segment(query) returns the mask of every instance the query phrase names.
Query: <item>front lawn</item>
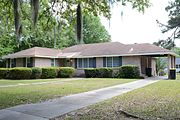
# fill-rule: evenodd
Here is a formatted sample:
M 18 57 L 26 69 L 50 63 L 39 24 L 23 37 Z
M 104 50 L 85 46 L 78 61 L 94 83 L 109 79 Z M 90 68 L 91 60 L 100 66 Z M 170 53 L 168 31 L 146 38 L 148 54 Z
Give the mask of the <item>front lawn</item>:
M 10 80 L 0 79 L 0 87 L 3 86 L 10 85 L 14 85 L 27 84 L 35 83 L 46 82 L 56 82 L 57 80 L 57 83 L 60 79 L 41 79 L 35 80 L 37 79 L 25 80 Z M 61 77 L 61 82 L 62 81 L 67 79 L 63 79 Z
M 93 90 L 101 88 L 125 83 L 134 81 L 132 78 L 131 80 L 125 79 L 109 79 L 101 78 L 97 79 L 93 78 L 95 79 L 90 79 L 74 80 L 68 81 L 59 79 L 59 81 L 60 82 L 56 82 L 52 81 L 52 83 L 46 84 L 39 84 L 35 85 L 29 84 L 31 85 L 25 85 L 10 87 L 0 87 L 0 109 L 1 109 L 17 105 L 22 104 L 30 103 L 34 103 L 43 101 L 48 100 L 54 98 L 61 97 L 67 95 Z M 17 81 L 19 80 L 8 81 L 11 83 L 6 82 L 2 80 L 0 80 L 0 85 L 3 84 L 8 84 L 6 85 L 12 84 L 12 82 L 19 84 L 20 81 L 22 84 L 22 81 L 24 80 Z M 25 80 L 23 83 L 27 83 L 31 82 L 31 80 Z M 39 82 L 42 82 L 42 80 L 39 80 Z M 58 79 L 53 79 L 57 81 Z M 46 82 L 49 80 L 45 80 Z M 48 81 L 51 82 L 51 80 Z
M 180 119 L 180 82 L 179 77 L 178 75 L 178 80 L 162 80 L 158 82 L 139 89 L 130 92 L 113 98 L 109 100 L 84 108 L 77 111 L 72 112 L 66 115 L 56 118 L 58 120 L 65 119 L 72 120 L 70 119 L 87 120 L 94 120 L 98 119 L 105 120 L 109 120 L 130 119 L 134 120 L 135 119 L 164 120 L 164 119 L 173 120 L 177 119 L 178 120 Z

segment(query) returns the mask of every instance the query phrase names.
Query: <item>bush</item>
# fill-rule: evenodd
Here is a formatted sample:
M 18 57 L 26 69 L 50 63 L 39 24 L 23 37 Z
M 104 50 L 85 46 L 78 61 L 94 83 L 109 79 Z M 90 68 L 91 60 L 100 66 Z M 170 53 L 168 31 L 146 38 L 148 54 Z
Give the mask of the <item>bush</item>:
M 30 68 L 32 69 L 32 73 L 31 78 L 34 79 L 40 79 L 42 74 L 42 69 L 37 67 L 32 67 L 34 68 Z
M 58 69 L 57 67 L 45 67 L 47 68 L 42 68 L 42 73 L 41 78 L 43 79 L 52 78 L 56 78 L 57 77 Z
M 63 78 L 69 78 L 73 76 L 75 72 L 75 69 L 71 67 L 60 67 L 58 73 L 58 77 Z
M 8 78 L 13 79 L 30 79 L 32 72 L 31 68 L 19 67 L 15 67 L 17 68 L 13 68 L 9 69 Z
M 111 78 L 113 73 L 113 72 L 112 68 L 89 68 L 84 70 L 85 72 L 85 76 L 88 78 L 96 78 L 94 77 L 101 78 Z
M 97 68 L 97 77 L 102 78 L 112 78 L 113 71 L 112 68 Z
M 9 70 L 8 68 L 0 68 L 0 79 L 5 79 L 7 77 Z
M 96 73 L 96 69 L 94 68 L 86 68 L 88 69 L 84 69 L 85 74 L 86 78 L 95 78 L 97 76 Z
M 125 66 L 121 66 L 119 69 L 119 76 L 117 77 L 124 78 L 139 78 L 140 76 L 140 71 L 138 66 L 132 65 L 123 65 Z

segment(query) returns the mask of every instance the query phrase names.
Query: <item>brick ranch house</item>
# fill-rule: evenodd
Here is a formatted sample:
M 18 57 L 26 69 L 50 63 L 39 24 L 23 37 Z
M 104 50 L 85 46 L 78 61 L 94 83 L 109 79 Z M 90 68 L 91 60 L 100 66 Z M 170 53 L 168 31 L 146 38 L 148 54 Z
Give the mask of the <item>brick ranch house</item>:
M 135 65 L 139 66 L 141 75 L 146 75 L 146 70 L 147 68 L 151 68 L 151 72 L 153 76 L 156 76 L 156 57 L 168 57 L 168 68 L 175 68 L 175 53 L 169 50 L 161 48 L 151 44 L 146 43 L 142 44 L 124 44 L 117 42 L 107 42 L 107 43 L 85 44 L 76 45 L 71 47 L 66 48 L 62 50 L 52 49 L 48 48 L 36 47 L 24 50 L 21 51 L 16 53 L 7 55 L 2 58 L 6 60 L 6 67 L 10 68 L 15 67 L 37 67 L 64 66 L 68 66 L 73 67 L 77 69 L 76 74 L 76 75 L 80 75 L 84 72 L 83 68 L 88 68 L 111 67 L 118 67 L 124 65 Z

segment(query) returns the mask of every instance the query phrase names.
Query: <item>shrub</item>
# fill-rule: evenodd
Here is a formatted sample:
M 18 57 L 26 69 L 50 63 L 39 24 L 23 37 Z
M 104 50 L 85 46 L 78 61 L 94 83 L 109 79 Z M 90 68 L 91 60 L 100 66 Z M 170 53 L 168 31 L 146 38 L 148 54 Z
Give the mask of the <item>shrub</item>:
M 112 78 L 112 74 L 113 72 L 112 68 L 98 68 L 96 69 L 97 73 L 97 77 L 102 78 Z
M 86 78 L 94 78 L 98 75 L 95 74 L 97 73 L 95 68 L 86 68 L 88 69 L 84 69 L 85 74 Z
M 60 67 L 58 73 L 58 77 L 63 78 L 69 78 L 73 76 L 75 72 L 75 69 L 71 67 Z
M 57 67 L 45 67 L 47 68 L 42 68 L 42 73 L 41 78 L 43 79 L 52 78 L 56 78 L 57 77 L 58 69 Z
M 0 79 L 5 79 L 7 77 L 9 70 L 8 68 L 0 68 Z
M 33 67 L 32 69 L 32 73 L 31 78 L 34 79 L 40 79 L 42 74 L 42 69 L 37 67 Z
M 9 69 L 8 78 L 13 79 L 30 79 L 32 72 L 31 68 L 19 67 L 15 67 L 17 68 L 13 68 Z
M 139 67 L 135 65 L 123 65 L 125 66 L 121 66 L 119 69 L 119 77 L 122 78 L 139 78 L 140 76 L 140 74 Z
M 94 77 L 101 78 L 111 78 L 112 76 L 113 71 L 112 68 L 87 68 L 89 69 L 84 69 L 85 73 L 85 76 L 88 78 L 96 78 Z

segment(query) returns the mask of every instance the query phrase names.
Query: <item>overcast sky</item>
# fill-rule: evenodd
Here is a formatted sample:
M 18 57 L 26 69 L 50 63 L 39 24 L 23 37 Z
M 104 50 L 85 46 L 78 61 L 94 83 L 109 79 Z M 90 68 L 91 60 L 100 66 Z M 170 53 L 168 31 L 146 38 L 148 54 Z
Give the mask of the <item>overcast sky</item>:
M 161 39 L 166 39 L 168 35 L 169 34 L 163 34 L 161 33 L 161 29 L 156 22 L 156 20 L 158 20 L 163 23 L 167 23 L 168 19 L 168 14 L 165 10 L 165 8 L 168 4 L 168 2 L 169 0 L 159 0 L 150 0 L 152 4 L 152 5 L 150 8 L 146 9 L 144 15 L 143 13 L 139 13 L 136 9 L 132 10 L 131 6 L 119 7 L 121 6 L 114 6 L 112 10 L 112 17 L 110 21 L 110 28 L 109 25 L 109 21 L 104 18 L 101 19 L 102 22 L 111 35 L 112 39 L 112 41 L 118 41 L 122 43 L 128 44 L 139 43 L 152 43 Z M 176 45 L 179 46 L 180 46 L 180 40 L 176 40 Z M 121 11 L 123 11 L 123 17 L 121 17 Z

